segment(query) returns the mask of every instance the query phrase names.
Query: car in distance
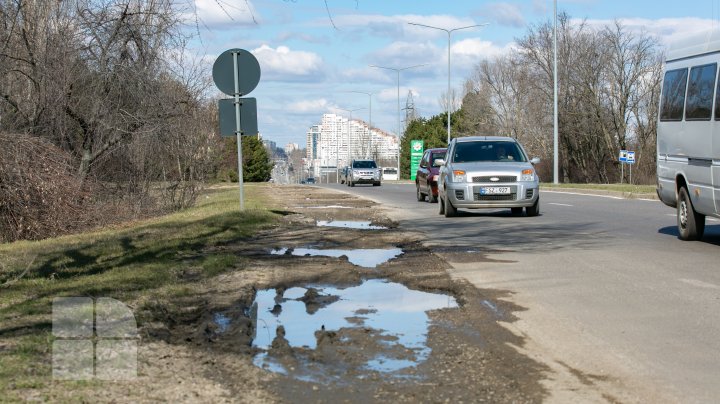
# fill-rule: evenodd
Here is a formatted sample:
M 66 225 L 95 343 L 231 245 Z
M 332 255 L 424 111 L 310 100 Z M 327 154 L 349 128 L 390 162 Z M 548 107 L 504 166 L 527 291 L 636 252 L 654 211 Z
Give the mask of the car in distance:
M 349 186 L 353 187 L 358 184 L 371 184 L 374 186 L 380 186 L 382 177 L 381 169 L 379 168 L 374 160 L 364 159 L 353 159 L 350 166 L 349 176 L 347 182 Z
M 315 184 L 315 178 L 313 177 L 308 177 L 305 181 L 306 184 Z
M 447 217 L 456 216 L 457 209 L 510 208 L 513 215 L 520 215 L 524 208 L 528 216 L 537 216 L 539 212 L 539 179 L 533 166 L 541 161 L 537 158 L 530 160 L 522 147 L 514 138 L 493 136 L 476 136 L 451 139 L 445 159 L 438 162 L 441 166 L 438 182 L 439 212 Z
M 398 180 L 398 174 L 397 167 L 384 167 L 382 170 L 382 180 Z
M 426 196 L 429 202 L 434 203 L 438 201 L 438 191 L 437 187 L 440 165 L 436 162 L 439 160 L 445 160 L 447 148 L 434 148 L 425 150 L 418 169 L 416 173 L 416 193 L 418 201 L 424 201 Z

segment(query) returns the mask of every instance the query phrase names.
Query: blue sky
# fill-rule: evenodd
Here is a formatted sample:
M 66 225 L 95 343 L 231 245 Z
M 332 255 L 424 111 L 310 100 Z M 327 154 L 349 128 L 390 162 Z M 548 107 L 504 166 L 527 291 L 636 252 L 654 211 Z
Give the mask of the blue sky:
M 332 23 L 323 0 L 193 0 L 200 24 L 188 28 L 201 35 L 191 45 L 195 54 L 200 55 L 209 72 L 215 58 L 226 49 L 241 48 L 256 54 L 263 73 L 259 85 L 249 96 L 257 98 L 259 129 L 264 138 L 274 140 L 280 147 L 291 141 L 305 147 L 305 134 L 309 126 L 319 123 L 322 113 L 333 112 L 347 116 L 345 109 L 365 108 L 353 113 L 353 117 L 368 120 L 368 96 L 347 91 L 372 92 L 372 124 L 394 134 L 397 127 L 397 74 L 392 71 L 369 67 L 375 65 L 401 68 L 422 64 L 426 66 L 403 71 L 400 76 L 400 100 L 402 109 L 409 91 L 413 92 L 416 109 L 420 115 L 428 117 L 444 111 L 439 99 L 447 89 L 447 35 L 441 31 L 411 26 L 408 21 L 450 29 L 469 25 L 490 23 L 485 27 L 460 31 L 451 34 L 452 86 L 459 91 L 477 63 L 512 50 L 515 39 L 525 35 L 528 27 L 552 20 L 553 0 L 486 1 L 432 0 L 327 0 Z M 720 0 L 681 1 L 611 0 L 559 0 L 557 12 L 566 12 L 573 18 L 587 20 L 589 24 L 602 25 L 619 18 L 628 28 L 656 35 L 663 44 L 685 35 L 720 26 Z

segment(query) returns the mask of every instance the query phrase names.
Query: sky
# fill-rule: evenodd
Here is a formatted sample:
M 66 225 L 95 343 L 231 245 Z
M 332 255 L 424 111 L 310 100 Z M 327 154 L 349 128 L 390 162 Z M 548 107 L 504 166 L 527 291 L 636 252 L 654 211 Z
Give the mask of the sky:
M 516 40 L 524 36 L 530 28 L 553 20 L 553 0 L 478 1 L 454 0 L 192 0 L 195 11 L 187 15 L 187 31 L 196 35 L 188 50 L 202 61 L 210 73 L 213 62 L 225 50 L 236 48 L 248 50 L 259 60 L 261 79 L 256 89 L 246 96 L 257 98 L 259 130 L 264 139 L 272 140 L 280 147 L 293 142 L 305 147 L 306 132 L 311 125 L 319 124 L 323 113 L 335 113 L 372 122 L 373 126 L 394 134 L 398 128 L 398 74 L 392 70 L 376 68 L 371 65 L 399 68 L 418 66 L 400 72 L 400 108 L 405 108 L 408 93 L 412 91 L 415 108 L 419 116 L 428 117 L 445 112 L 440 100 L 448 85 L 448 36 L 444 31 L 410 25 L 416 23 L 448 29 L 488 23 L 484 26 L 456 31 L 451 34 L 451 87 L 459 91 L 478 63 L 512 51 Z M 720 27 L 720 0 L 675 1 L 661 0 L 558 0 L 558 11 L 600 27 L 619 19 L 627 28 L 656 36 L 663 46 L 688 34 Z M 211 92 L 210 97 L 225 97 L 218 91 Z

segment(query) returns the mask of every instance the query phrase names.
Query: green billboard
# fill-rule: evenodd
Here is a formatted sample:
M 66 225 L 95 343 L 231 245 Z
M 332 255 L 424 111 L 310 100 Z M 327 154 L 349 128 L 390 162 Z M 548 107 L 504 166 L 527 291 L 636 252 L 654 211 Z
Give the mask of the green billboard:
M 424 150 L 424 144 L 423 140 L 410 140 L 410 178 L 414 181 L 416 177 L 416 173 L 419 167 L 420 162 L 422 158 Z

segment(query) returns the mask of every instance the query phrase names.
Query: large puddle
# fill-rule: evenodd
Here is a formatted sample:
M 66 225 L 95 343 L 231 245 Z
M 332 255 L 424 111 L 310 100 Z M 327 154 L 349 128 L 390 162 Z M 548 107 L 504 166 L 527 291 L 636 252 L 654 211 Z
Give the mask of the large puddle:
M 384 230 L 388 227 L 374 225 L 369 221 L 342 221 L 334 220 L 332 221 L 317 221 L 317 227 L 325 227 L 346 228 L 366 230 Z
M 455 299 L 448 295 L 428 293 L 409 289 L 404 285 L 381 280 L 368 280 L 360 285 L 343 289 L 329 286 L 294 287 L 283 291 L 272 289 L 258 291 L 256 296 L 257 318 L 253 346 L 263 350 L 254 360 L 256 365 L 273 372 L 286 374 L 291 373 L 296 377 L 314 380 L 333 373 L 339 374 L 349 369 L 378 371 L 384 373 L 397 372 L 414 367 L 427 359 L 431 351 L 427 344 L 427 337 L 430 321 L 426 311 L 458 307 Z M 284 346 L 313 351 L 304 364 L 285 365 L 272 354 L 271 347 Z M 316 358 L 320 354 L 331 355 L 330 359 L 324 361 Z M 322 342 L 329 335 L 336 339 L 331 342 L 327 339 Z
M 383 249 L 356 249 L 352 250 L 332 249 L 293 248 L 290 253 L 295 256 L 325 256 L 338 258 L 342 256 L 346 256 L 351 264 L 367 268 L 375 268 L 379 265 L 384 263 L 404 253 L 401 248 Z M 289 252 L 287 248 L 275 249 L 270 252 L 274 255 L 283 255 Z

